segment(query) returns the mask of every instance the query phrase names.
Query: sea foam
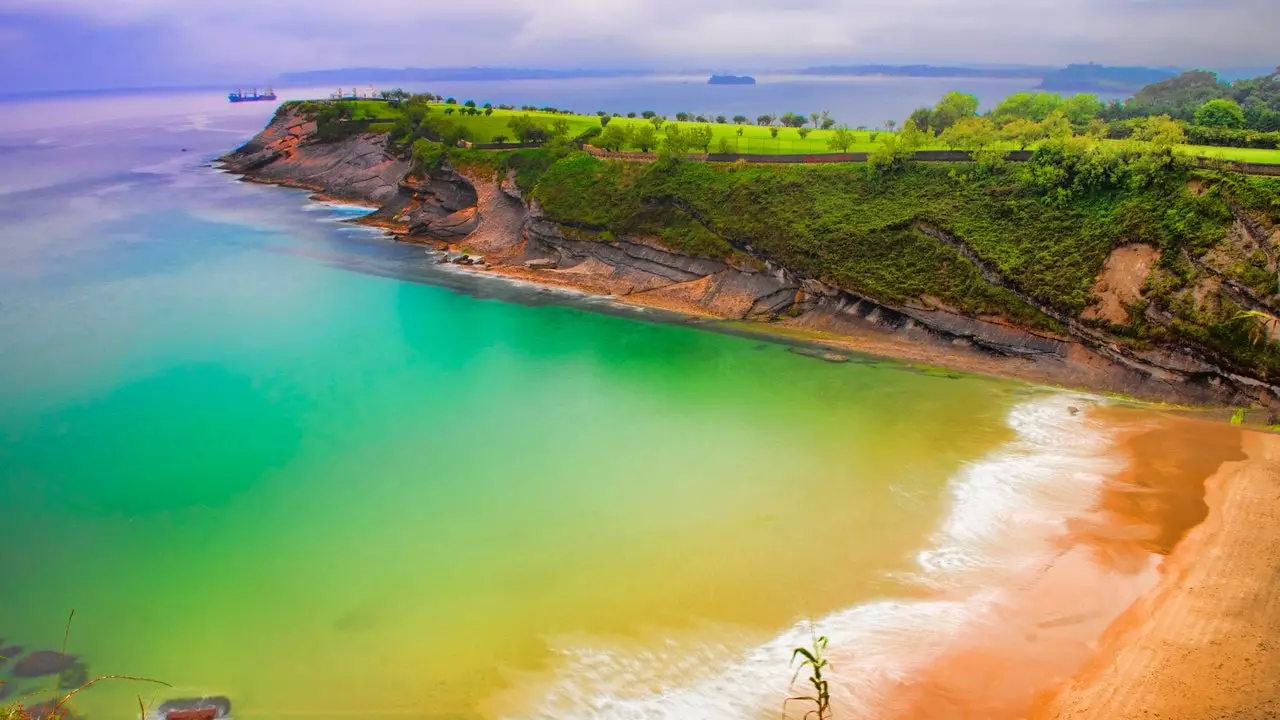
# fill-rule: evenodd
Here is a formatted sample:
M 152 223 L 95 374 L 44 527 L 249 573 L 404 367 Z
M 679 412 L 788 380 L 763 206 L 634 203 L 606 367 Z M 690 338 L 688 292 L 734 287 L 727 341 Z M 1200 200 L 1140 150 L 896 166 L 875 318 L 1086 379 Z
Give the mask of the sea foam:
M 1104 480 L 1124 468 L 1105 427 L 1095 423 L 1082 409 L 1095 401 L 1056 394 L 1022 403 L 1011 409 L 1006 422 L 1017 434 L 1013 441 L 961 469 L 949 483 L 952 502 L 940 527 L 917 557 L 918 569 L 908 577 L 930 591 L 931 599 L 902 601 L 884 600 L 854 606 L 815 620 L 816 632 L 828 637 L 832 702 L 838 718 L 885 717 L 887 707 L 931 665 L 956 650 L 958 644 L 996 635 L 1009 636 L 1026 647 L 1000 648 L 1016 662 L 1037 663 L 1048 648 L 1033 643 L 1059 621 L 1017 610 L 1018 598 L 1033 593 L 1041 575 L 1072 550 L 1062 544 L 1068 517 L 1089 513 L 1096 504 Z M 581 641 L 560 649 L 554 678 L 504 717 L 627 720 L 679 718 L 749 719 L 779 716 L 792 671 L 790 661 L 793 648 L 810 645 L 813 629 L 803 621 L 761 645 L 737 654 L 707 643 L 668 640 L 664 647 L 637 652 Z M 1087 596 L 1068 601 L 1092 625 L 1089 632 L 1098 632 L 1151 582 L 1146 578 L 1093 604 Z M 1043 667 L 1044 673 L 1071 672 L 1075 657 L 1065 657 L 1062 667 Z

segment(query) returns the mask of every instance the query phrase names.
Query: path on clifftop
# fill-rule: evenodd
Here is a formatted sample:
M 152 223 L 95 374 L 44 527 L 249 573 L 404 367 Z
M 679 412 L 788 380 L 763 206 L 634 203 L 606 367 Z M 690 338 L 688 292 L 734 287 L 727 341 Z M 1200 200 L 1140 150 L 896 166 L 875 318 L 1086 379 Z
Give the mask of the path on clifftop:
M 1117 631 L 1103 641 L 1099 661 L 1032 717 L 1037 720 L 1117 720 L 1148 718 L 1191 720 L 1215 718 L 1280 718 L 1280 436 L 1246 432 L 1243 447 L 1249 460 L 1225 465 L 1208 483 L 1210 517 L 1192 532 L 1168 559 L 1162 584 L 1118 622 Z

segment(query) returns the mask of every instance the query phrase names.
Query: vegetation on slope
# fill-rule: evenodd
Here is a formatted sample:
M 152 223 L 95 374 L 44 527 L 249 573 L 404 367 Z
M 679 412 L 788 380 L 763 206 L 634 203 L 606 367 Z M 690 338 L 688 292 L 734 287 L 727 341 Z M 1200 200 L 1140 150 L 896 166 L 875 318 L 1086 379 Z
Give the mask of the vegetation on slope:
M 1280 348 L 1251 341 L 1249 324 L 1237 319 L 1242 308 L 1223 294 L 1200 304 L 1188 300 L 1208 275 L 1196 261 L 1227 242 L 1234 203 L 1262 222 L 1280 224 L 1280 181 L 1187 170 L 1168 153 L 1110 154 L 1075 148 L 1067 141 L 1047 144 L 1030 163 L 981 169 L 973 164 L 911 164 L 892 172 L 853 164 L 765 166 L 667 161 L 649 164 L 601 160 L 579 152 L 557 161 L 540 176 L 533 194 L 551 218 L 568 225 L 602 233 L 655 235 L 682 251 L 720 256 L 735 247 L 850 291 L 891 303 L 932 298 L 974 315 L 1003 315 L 1022 325 L 1050 327 L 1054 324 L 1011 292 L 1010 288 L 1064 315 L 1079 318 L 1091 300 L 1093 284 L 1112 249 L 1126 243 L 1146 243 L 1161 249 L 1161 266 L 1144 300 L 1172 314 L 1167 323 L 1155 323 L 1136 308 L 1127 326 L 1110 328 L 1138 348 L 1157 341 L 1196 340 L 1258 374 L 1280 374 Z M 1225 271 L 1266 298 L 1277 292 L 1275 275 L 1255 254 Z M 949 233 L 1003 278 L 1009 289 L 986 283 L 979 269 L 955 249 L 923 232 L 931 227 Z M 724 244 L 700 243 L 701 252 L 669 238 L 663 231 L 674 225 L 722 239 Z M 1190 179 L 1211 188 L 1200 195 L 1187 189 Z

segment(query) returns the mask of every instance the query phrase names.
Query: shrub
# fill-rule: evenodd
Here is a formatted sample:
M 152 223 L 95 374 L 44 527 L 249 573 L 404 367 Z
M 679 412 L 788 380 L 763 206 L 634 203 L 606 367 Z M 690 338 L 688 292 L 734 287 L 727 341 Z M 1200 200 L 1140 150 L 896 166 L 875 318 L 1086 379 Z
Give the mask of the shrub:
M 1245 117 L 1243 109 L 1233 100 L 1222 98 L 1218 98 L 1209 101 L 1197 108 L 1194 115 L 1196 125 L 1237 129 L 1243 128 L 1245 124 Z

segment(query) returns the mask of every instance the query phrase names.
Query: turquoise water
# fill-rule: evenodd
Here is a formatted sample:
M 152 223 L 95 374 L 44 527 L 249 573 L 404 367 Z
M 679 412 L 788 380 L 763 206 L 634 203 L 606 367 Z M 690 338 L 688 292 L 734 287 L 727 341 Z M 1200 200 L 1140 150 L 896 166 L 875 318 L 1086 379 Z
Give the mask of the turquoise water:
M 616 309 L 587 299 L 442 270 L 421 250 L 341 222 L 360 211 L 314 203 L 298 192 L 237 183 L 207 167 L 207 160 L 246 137 L 263 117 L 200 109 L 176 118 L 137 118 L 15 135 L 0 147 L 0 509 L 0 637 L 31 650 L 58 647 L 68 611 L 77 611 L 69 646 L 92 674 L 127 673 L 167 680 L 176 690 L 106 684 L 84 694 L 76 707 L 91 717 L 133 717 L 137 701 L 204 693 L 228 694 L 243 717 L 526 717 L 550 713 L 559 692 L 630 696 L 684 685 L 699 672 L 673 656 L 638 686 L 617 688 L 618 671 L 581 665 L 592 648 L 646 659 L 662 648 L 718 669 L 808 617 L 820 618 L 882 597 L 909 600 L 925 593 L 909 576 L 949 508 L 950 482 L 967 466 L 1013 439 L 1008 413 L 1028 392 L 1008 383 L 924 373 L 889 362 L 822 363 L 761 340 L 699 330 L 656 314 Z M 0 668 L 10 690 L 33 691 L 50 680 L 15 677 Z

